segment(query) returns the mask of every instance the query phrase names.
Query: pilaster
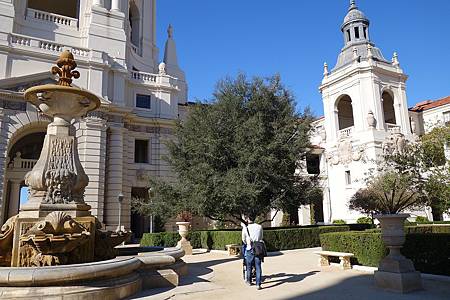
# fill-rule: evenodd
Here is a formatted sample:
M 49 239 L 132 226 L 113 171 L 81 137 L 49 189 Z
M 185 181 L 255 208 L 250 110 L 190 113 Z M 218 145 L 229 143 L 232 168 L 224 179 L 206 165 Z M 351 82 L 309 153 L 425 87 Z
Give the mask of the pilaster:
M 78 137 L 79 156 L 84 169 L 89 178 L 89 183 L 85 190 L 85 202 L 91 206 L 91 211 L 93 215 L 97 216 L 100 222 L 103 222 L 105 181 L 105 167 L 106 145 L 106 121 L 99 112 L 93 112 L 79 124 L 81 133 Z
M 105 184 L 106 188 L 104 215 L 104 222 L 106 225 L 106 229 L 110 230 L 114 230 L 117 228 L 119 219 L 119 208 L 118 195 L 123 192 L 123 172 L 124 166 L 123 162 L 124 144 L 124 130 L 123 123 L 110 123 L 108 130 L 107 157 L 106 164 L 107 162 L 106 171 L 106 180 Z
M 7 212 L 4 209 L 4 204 L 6 200 L 4 198 L 6 185 L 4 181 L 5 173 L 7 165 L 6 158 L 7 152 L 6 154 L 7 148 L 7 127 L 4 121 L 5 117 L 3 108 L 0 108 L 0 224 L 3 224 L 6 220 L 6 216 Z

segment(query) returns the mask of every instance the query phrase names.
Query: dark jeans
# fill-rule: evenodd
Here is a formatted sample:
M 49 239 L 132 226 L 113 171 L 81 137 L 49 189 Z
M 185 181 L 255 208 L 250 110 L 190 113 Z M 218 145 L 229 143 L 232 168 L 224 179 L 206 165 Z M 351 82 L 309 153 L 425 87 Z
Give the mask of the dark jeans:
M 256 275 L 256 285 L 261 285 L 261 278 L 262 274 L 261 263 L 261 259 L 253 254 L 252 250 L 246 250 L 245 253 L 246 264 L 246 268 L 247 272 L 246 273 L 247 279 L 246 277 L 247 282 L 251 282 L 251 272 L 253 263 L 255 265 Z

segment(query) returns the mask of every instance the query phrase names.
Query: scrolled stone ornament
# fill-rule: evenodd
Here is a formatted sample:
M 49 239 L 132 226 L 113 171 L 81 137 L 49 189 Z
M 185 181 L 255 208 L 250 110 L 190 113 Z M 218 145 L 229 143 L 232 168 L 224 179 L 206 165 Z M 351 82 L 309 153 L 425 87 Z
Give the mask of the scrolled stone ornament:
M 71 86 L 72 81 L 72 77 L 76 79 L 80 77 L 80 73 L 74 70 L 77 66 L 72 53 L 66 49 L 62 53 L 56 63 L 58 67 L 54 66 L 51 69 L 52 74 L 59 75 L 58 85 L 65 86 Z

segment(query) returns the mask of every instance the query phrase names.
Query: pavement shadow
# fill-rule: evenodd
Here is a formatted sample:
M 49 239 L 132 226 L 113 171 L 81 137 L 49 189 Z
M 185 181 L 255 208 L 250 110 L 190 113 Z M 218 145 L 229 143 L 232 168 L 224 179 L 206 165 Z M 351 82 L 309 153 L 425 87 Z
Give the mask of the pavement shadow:
M 272 288 L 286 283 L 294 283 L 299 282 L 306 278 L 306 277 L 314 275 L 320 271 L 311 271 L 306 273 L 300 274 L 295 274 L 279 273 L 267 275 L 266 274 L 263 278 L 263 288 L 266 289 Z
M 188 276 L 182 276 L 180 282 L 180 286 L 193 284 L 199 282 L 211 282 L 207 279 L 210 274 L 212 275 L 213 271 L 212 267 L 219 264 L 226 263 L 238 260 L 241 260 L 237 257 L 232 257 L 232 258 L 212 260 L 200 262 L 194 262 L 188 263 Z
M 413 292 L 404 294 L 391 292 L 376 287 L 374 281 L 372 274 L 362 274 L 339 280 L 330 280 L 328 286 L 324 286 L 317 288 L 317 290 L 304 293 L 299 291 L 298 295 L 286 298 L 283 299 L 288 300 L 295 300 L 299 299 L 304 300 L 338 300 L 342 299 L 349 300 L 378 300 L 382 299 L 391 300 L 448 300 L 450 293 L 450 285 L 446 282 L 442 282 L 430 280 L 423 280 L 424 288 L 423 290 Z

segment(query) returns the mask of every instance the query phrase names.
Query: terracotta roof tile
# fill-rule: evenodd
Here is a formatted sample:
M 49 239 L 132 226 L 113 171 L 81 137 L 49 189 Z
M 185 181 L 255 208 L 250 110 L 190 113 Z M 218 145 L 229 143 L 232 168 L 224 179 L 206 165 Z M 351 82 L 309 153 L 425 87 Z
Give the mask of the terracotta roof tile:
M 450 104 L 450 96 L 447 96 L 447 97 L 436 100 L 428 100 L 417 103 L 414 107 L 413 107 L 408 110 L 419 112 L 430 109 L 448 104 Z

